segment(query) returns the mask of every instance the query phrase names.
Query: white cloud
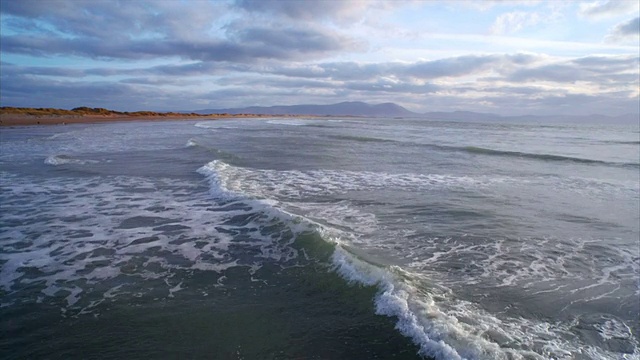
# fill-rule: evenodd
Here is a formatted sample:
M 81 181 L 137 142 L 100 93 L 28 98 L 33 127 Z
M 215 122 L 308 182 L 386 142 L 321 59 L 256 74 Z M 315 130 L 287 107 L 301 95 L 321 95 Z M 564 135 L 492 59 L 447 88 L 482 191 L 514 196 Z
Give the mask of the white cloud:
M 481 11 L 487 11 L 495 7 L 502 6 L 525 6 L 530 7 L 538 5 L 543 1 L 539 0 L 486 0 L 482 1 L 472 0 L 466 0 L 462 1 L 457 1 L 454 3 L 459 4 Z
M 580 9 L 579 14 L 585 17 L 595 19 L 599 19 L 613 17 L 621 15 L 637 13 L 640 6 L 638 2 L 634 0 L 611 0 L 607 1 L 602 1 L 580 4 Z
M 513 11 L 499 15 L 494 22 L 490 30 L 492 34 L 500 35 L 516 33 L 528 27 L 533 27 L 557 22 L 565 18 L 564 13 L 569 6 L 565 3 L 559 1 L 547 3 L 542 7 L 538 7 L 536 11 Z
M 534 26 L 538 24 L 543 20 L 539 13 L 533 12 L 528 12 L 516 11 L 502 14 L 498 17 L 491 28 L 491 32 L 494 34 L 501 34 L 514 33 L 519 31 L 526 27 Z

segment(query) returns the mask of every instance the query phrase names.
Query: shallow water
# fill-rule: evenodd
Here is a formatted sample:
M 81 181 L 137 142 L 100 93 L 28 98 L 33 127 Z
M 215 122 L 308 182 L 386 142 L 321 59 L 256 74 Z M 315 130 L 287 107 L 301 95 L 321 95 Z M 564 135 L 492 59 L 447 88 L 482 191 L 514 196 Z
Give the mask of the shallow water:
M 638 359 L 640 252 L 639 137 L 638 128 L 588 125 L 489 124 L 354 118 L 195 121 L 4 128 L 0 134 L 0 320 L 3 335 L 0 341 L 3 358 L 171 357 L 220 358 L 310 358 L 565 359 Z

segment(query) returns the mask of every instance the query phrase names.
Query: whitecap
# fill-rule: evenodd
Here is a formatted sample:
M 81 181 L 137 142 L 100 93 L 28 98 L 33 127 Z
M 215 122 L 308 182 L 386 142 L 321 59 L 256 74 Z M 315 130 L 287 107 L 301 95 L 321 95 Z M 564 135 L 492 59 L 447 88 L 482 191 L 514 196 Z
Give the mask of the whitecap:
M 44 163 L 48 165 L 57 166 L 67 164 L 75 164 L 79 165 L 92 164 L 100 163 L 97 160 L 81 159 L 74 158 L 66 155 L 51 155 L 44 160 Z

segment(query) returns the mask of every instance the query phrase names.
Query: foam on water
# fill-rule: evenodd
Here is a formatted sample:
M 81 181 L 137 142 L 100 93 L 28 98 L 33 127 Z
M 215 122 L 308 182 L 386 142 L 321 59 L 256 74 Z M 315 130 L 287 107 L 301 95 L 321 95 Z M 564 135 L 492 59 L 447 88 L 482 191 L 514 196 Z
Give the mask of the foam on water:
M 549 292 L 570 299 L 581 293 L 580 301 L 594 300 L 604 297 L 616 297 L 630 301 L 636 293 L 629 290 L 640 272 L 637 249 L 613 245 L 605 245 L 605 240 L 565 239 L 495 239 L 491 242 L 477 242 L 472 239 L 428 238 L 422 240 L 420 248 L 410 252 L 405 256 L 419 259 L 406 264 L 417 271 L 429 269 L 445 270 L 458 259 L 466 259 L 466 265 L 449 278 L 439 279 L 450 285 L 481 284 L 494 287 L 513 287 L 534 295 Z M 562 293 L 554 292 L 560 287 L 564 289 Z
M 432 276 L 437 265 L 450 266 L 453 257 L 464 258 L 466 254 L 487 254 L 468 263 L 478 272 L 448 278 L 457 280 L 461 286 L 484 282 L 495 288 L 513 286 L 530 292 L 553 290 L 553 280 L 575 276 L 575 291 L 585 293 L 593 289 L 598 296 L 634 295 L 616 292 L 621 281 L 634 281 L 638 274 L 637 253 L 621 251 L 608 254 L 623 264 L 613 264 L 609 267 L 594 263 L 595 270 L 586 273 L 574 270 L 572 263 L 585 258 L 576 242 L 566 242 L 566 248 L 555 246 L 545 247 L 565 255 L 559 258 L 544 253 L 544 246 L 527 241 L 518 241 L 519 249 L 506 240 L 484 245 L 473 245 L 457 243 L 451 239 L 437 239 L 422 245 L 431 251 L 410 254 L 415 260 L 404 269 L 397 266 L 375 264 L 348 249 L 361 238 L 380 230 L 375 216 L 350 208 L 349 202 L 304 204 L 304 198 L 355 191 L 396 187 L 404 189 L 425 189 L 441 187 L 466 187 L 489 186 L 496 181 L 500 183 L 514 180 L 414 174 L 388 174 L 325 170 L 303 171 L 281 171 L 240 168 L 216 160 L 198 170 L 210 179 L 215 197 L 242 199 L 264 205 L 263 211 L 275 213 L 318 227 L 324 238 L 336 246 L 332 259 L 335 270 L 349 282 L 378 286 L 380 291 L 375 300 L 377 314 L 398 317 L 397 329 L 420 346 L 421 354 L 439 359 L 590 359 L 613 358 L 638 359 L 638 342 L 624 322 L 614 317 L 587 319 L 578 317 L 575 322 L 551 322 L 543 319 L 492 313 L 471 302 L 458 298 L 454 291 L 458 283 Z M 600 347 L 584 342 L 579 334 L 585 327 L 592 328 L 593 334 L 603 339 Z M 519 258 L 511 256 L 515 252 L 533 254 L 534 259 L 527 267 Z M 599 273 L 600 279 L 586 283 L 577 280 L 586 280 Z M 583 241 L 582 247 L 590 247 L 591 241 Z M 354 220 L 344 213 L 357 214 Z M 589 265 L 580 268 L 588 271 Z
M 319 196 L 359 191 L 393 189 L 400 189 L 408 191 L 418 191 L 442 189 L 456 189 L 461 190 L 487 188 L 500 185 L 508 185 L 519 186 L 524 185 L 546 187 L 550 186 L 589 197 L 609 199 L 612 195 L 636 198 L 640 198 L 640 185 L 635 181 L 613 182 L 604 180 L 574 177 L 567 178 L 545 177 L 518 178 L 498 175 L 492 176 L 461 176 L 445 174 L 389 173 L 382 173 L 362 171 L 342 171 L 321 169 L 304 171 L 296 170 L 280 171 L 272 170 L 248 169 L 232 166 L 220 160 L 216 160 L 204 166 L 219 174 L 220 179 L 229 190 L 257 197 L 299 199 L 303 197 Z
M 274 120 L 268 120 L 267 123 L 274 125 L 298 126 L 303 126 L 311 124 L 309 123 L 311 122 L 299 119 L 289 119 L 291 120 L 285 119 L 278 119 Z
M 207 129 L 211 131 L 215 131 L 215 129 L 219 127 L 219 125 L 213 122 L 199 122 L 194 125 L 194 126 L 200 128 Z
M 0 201 L 3 210 L 0 216 L 0 290 L 3 294 L 2 306 L 18 303 L 64 301 L 63 310 L 78 313 L 92 312 L 103 301 L 125 294 L 145 292 L 138 284 L 141 278 L 153 285 L 154 296 L 166 297 L 186 288 L 172 280 L 178 271 L 207 271 L 221 273 L 232 267 L 244 267 L 251 272 L 264 261 L 277 261 L 284 266 L 295 262 L 299 254 L 288 245 L 293 241 L 292 229 L 286 228 L 263 235 L 263 225 L 278 225 L 279 219 L 260 210 L 267 205 L 228 203 L 221 205 L 203 200 L 210 197 L 198 184 L 172 179 L 149 179 L 133 177 L 57 178 L 41 179 L 15 176 L 2 172 L 0 179 Z M 246 219 L 238 225 L 238 218 Z
M 189 139 L 185 145 L 185 147 L 195 147 L 200 146 L 197 141 L 191 138 L 192 139 Z
M 375 300 L 377 314 L 398 317 L 397 329 L 420 346 L 422 354 L 439 359 L 600 359 L 607 358 L 638 359 L 638 344 L 628 326 L 615 318 L 608 317 L 605 322 L 591 320 L 583 324 L 573 323 L 548 322 L 521 318 L 499 317 L 486 311 L 467 301 L 456 299 L 455 294 L 448 288 L 431 284 L 427 292 L 423 288 L 432 280 L 418 273 L 411 273 L 394 266 L 383 269 L 363 261 L 339 246 L 332 257 L 337 272 L 350 281 L 368 285 L 378 285 L 380 291 Z M 602 348 L 583 343 L 574 330 L 592 326 L 603 337 Z
M 204 166 L 207 171 L 216 173 L 218 182 L 224 185 L 227 190 L 260 198 L 267 198 L 280 197 L 292 199 L 299 199 L 303 197 L 345 193 L 351 191 L 370 190 L 396 188 L 415 190 L 423 190 L 437 188 L 456 188 L 481 187 L 515 180 L 507 177 L 491 177 L 485 176 L 475 177 L 432 174 L 413 174 L 409 173 L 401 174 L 329 170 L 318 170 L 302 171 L 294 170 L 284 171 L 249 169 L 232 166 L 220 160 L 215 160 Z
M 47 157 L 44 161 L 45 164 L 55 166 L 67 164 L 75 164 L 80 165 L 100 163 L 96 160 L 90 160 L 86 159 L 84 160 L 71 157 L 67 155 L 54 155 Z

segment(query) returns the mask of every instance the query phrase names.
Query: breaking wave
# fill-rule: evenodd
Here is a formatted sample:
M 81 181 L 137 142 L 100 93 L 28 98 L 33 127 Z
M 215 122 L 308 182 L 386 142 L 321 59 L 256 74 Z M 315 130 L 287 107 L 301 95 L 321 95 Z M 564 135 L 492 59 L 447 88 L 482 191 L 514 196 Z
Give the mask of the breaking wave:
M 67 164 L 76 164 L 80 165 L 100 163 L 97 160 L 79 159 L 66 155 L 51 155 L 44 160 L 44 163 L 48 165 L 57 166 Z
M 545 161 L 564 161 L 588 164 L 592 164 L 616 166 L 633 166 L 637 167 L 640 165 L 636 163 L 624 163 L 610 162 L 598 160 L 573 157 L 549 154 L 542 154 L 519 152 L 511 151 L 497 150 L 480 147 L 468 146 L 469 147 L 457 148 L 470 153 L 490 155 L 497 156 L 514 157 L 535 159 Z
M 414 272 L 395 265 L 387 265 L 375 260 L 354 244 L 362 234 L 375 232 L 377 228 L 375 216 L 359 213 L 359 217 L 345 216 L 345 208 L 349 209 L 349 204 L 321 204 L 322 211 L 301 201 L 305 196 L 393 186 L 411 187 L 450 186 L 461 178 L 433 177 L 422 175 L 400 175 L 320 170 L 313 172 L 258 170 L 238 167 L 216 160 L 197 170 L 210 181 L 212 194 L 217 198 L 243 202 L 255 208 L 259 204 L 264 211 L 303 231 L 314 231 L 320 234 L 322 239 L 335 247 L 330 259 L 334 271 L 351 283 L 378 287 L 378 292 L 374 299 L 376 314 L 398 318 L 396 328 L 419 346 L 421 355 L 437 359 L 538 359 L 583 357 L 587 359 L 610 357 L 617 355 L 584 343 L 570 334 L 575 324 L 550 323 L 540 319 L 517 318 L 492 314 L 472 303 L 459 299 L 453 291 L 423 274 Z M 612 317 L 606 321 L 599 319 L 586 321 L 604 339 L 617 333 L 629 345 L 631 353 L 623 355 L 631 359 L 638 345 L 627 325 Z M 473 179 L 465 179 L 462 184 L 477 186 Z M 363 228 L 357 225 L 364 220 L 369 224 Z

